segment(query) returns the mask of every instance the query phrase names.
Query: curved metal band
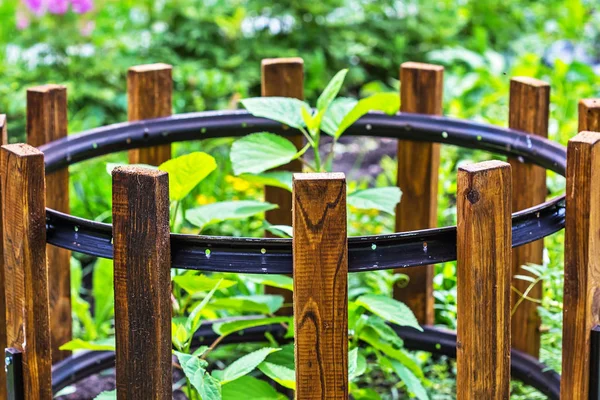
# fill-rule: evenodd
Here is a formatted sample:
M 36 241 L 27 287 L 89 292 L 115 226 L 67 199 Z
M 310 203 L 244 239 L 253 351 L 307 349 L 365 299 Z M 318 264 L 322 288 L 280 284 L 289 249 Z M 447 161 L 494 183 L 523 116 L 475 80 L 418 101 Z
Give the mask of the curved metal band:
M 165 118 L 112 125 L 64 138 L 40 147 L 45 155 L 47 173 L 71 164 L 113 152 L 174 142 L 221 137 L 233 137 L 264 130 L 290 136 L 298 133 L 270 120 L 254 117 L 244 111 L 188 113 Z M 419 114 L 399 114 L 392 116 L 371 112 L 349 128 L 347 134 L 383 137 L 449 144 L 513 156 L 554 171 L 564 176 L 566 165 L 566 149 L 556 143 L 518 131 L 473 122 Z M 250 273 L 292 273 L 291 239 L 238 238 L 171 234 L 173 268 Z M 427 265 L 456 259 L 456 226 L 376 236 L 349 237 L 349 271 L 354 272 Z M 47 209 L 48 243 L 93 256 L 112 258 L 112 225 L 93 222 Z M 564 195 L 532 208 L 513 214 L 513 248 L 552 234 L 564 227 Z
M 53 366 L 52 377 L 54 394 L 65 387 L 92 375 L 113 367 L 115 363 L 115 352 L 84 352 L 66 359 Z M 552 400 L 558 400 L 560 396 L 560 376 L 555 372 L 528 354 L 513 349 L 511 355 L 511 376 L 537 389 Z M 406 348 L 412 350 L 421 350 L 440 355 L 456 358 L 456 333 L 425 325 L 423 333 L 413 329 L 390 325 L 403 340 Z M 265 341 L 265 333 L 268 332 L 284 342 L 285 329 L 281 325 L 276 324 L 267 326 L 256 327 L 245 330 L 243 335 L 231 335 L 225 338 L 222 343 L 244 343 Z M 213 322 L 202 325 L 196 335 L 195 345 L 210 345 L 217 337 L 212 328 L 212 324 L 218 321 Z

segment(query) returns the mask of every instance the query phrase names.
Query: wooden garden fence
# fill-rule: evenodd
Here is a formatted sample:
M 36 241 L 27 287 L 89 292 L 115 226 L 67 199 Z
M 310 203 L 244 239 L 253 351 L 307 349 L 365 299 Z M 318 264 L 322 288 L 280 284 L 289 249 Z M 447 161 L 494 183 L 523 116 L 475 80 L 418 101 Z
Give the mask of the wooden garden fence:
M 24 399 L 51 399 L 51 364 L 69 355 L 57 348 L 71 339 L 69 252 L 46 244 L 45 206 L 69 213 L 68 169 L 45 175 L 43 153 L 34 148 L 67 135 L 67 98 L 64 86 L 49 85 L 29 89 L 27 99 L 27 143 L 3 145 L 0 154 L 1 225 L 0 311 L 0 347 L 7 348 L 7 369 L 0 369 L 0 382 L 9 382 L 20 368 L 23 385 L 8 392 L 5 384 L 0 385 L 0 399 L 8 399 L 20 390 Z M 545 169 L 509 158 L 509 162 L 491 161 L 459 167 L 457 178 L 457 284 L 458 288 L 457 399 L 509 399 L 510 346 L 538 357 L 540 344 L 540 322 L 535 303 L 523 302 L 511 319 L 515 298 L 511 293 L 511 284 L 522 292 L 524 283 L 512 278 L 524 263 L 542 263 L 542 240 L 511 250 L 511 212 L 536 205 L 546 199 Z M 170 244 L 168 174 L 132 166 L 117 168 L 113 173 L 113 219 L 117 389 L 119 399 L 171 399 L 172 391 Z M 292 195 L 270 187 L 266 189 L 266 199 L 279 205 L 279 211 L 267 214 L 271 224 L 293 224 L 294 293 L 293 304 L 295 339 L 296 399 L 348 399 L 348 362 L 346 184 L 344 174 L 298 174 L 294 175 Z M 600 181 L 600 132 L 600 108 L 600 100 L 581 100 L 579 112 L 579 134 L 569 141 L 567 156 L 563 354 L 561 393 L 562 399 L 587 399 L 590 392 L 590 331 L 600 323 L 600 191 L 594 182 Z M 439 144 L 399 141 L 398 184 L 405 193 L 396 216 L 397 231 L 436 227 Z M 172 91 L 171 67 L 162 63 L 131 68 L 128 75 L 129 121 L 170 116 Z M 550 85 L 530 78 L 512 78 L 510 86 L 509 127 L 547 138 Z M 407 62 L 400 67 L 402 111 L 442 115 L 443 67 Z M 263 61 L 262 94 L 303 98 L 303 64 L 301 59 L 273 59 Z M 422 324 L 433 324 L 432 266 L 407 270 L 411 280 L 407 288 L 394 294 L 409 305 Z M 130 162 L 158 165 L 171 157 L 170 145 L 129 151 Z M 6 119 L 0 116 L 2 142 L 6 144 Z M 540 299 L 541 283 L 528 296 Z M 299 173 L 299 163 L 287 167 Z

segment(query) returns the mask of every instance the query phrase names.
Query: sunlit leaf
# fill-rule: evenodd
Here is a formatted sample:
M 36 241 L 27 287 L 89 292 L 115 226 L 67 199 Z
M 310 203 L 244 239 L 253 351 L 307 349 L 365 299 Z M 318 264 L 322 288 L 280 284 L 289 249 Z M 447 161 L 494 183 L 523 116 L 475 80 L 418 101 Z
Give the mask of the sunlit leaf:
M 288 163 L 298 157 L 298 152 L 294 144 L 289 140 L 278 135 L 266 132 L 261 132 L 248 135 L 241 138 L 233 143 L 230 154 L 230 158 L 234 172 L 237 176 L 244 173 L 259 174 L 265 171 Z
M 301 112 L 303 108 L 309 109 L 309 105 L 299 99 L 280 97 L 255 97 L 241 100 L 242 105 L 253 115 L 257 117 L 261 117 L 277 121 L 294 128 L 304 127 L 304 123 Z
M 186 220 L 195 226 L 202 228 L 209 225 L 227 220 L 240 219 L 244 219 L 263 212 L 277 208 L 277 205 L 266 202 L 250 200 L 241 200 L 239 201 L 226 201 L 213 203 L 187 210 L 185 214 Z
M 211 303 L 211 307 L 218 308 L 225 308 L 230 310 L 234 310 L 238 312 L 252 313 L 273 314 L 283 305 L 283 297 L 276 295 L 252 295 L 250 296 L 238 296 L 216 299 Z
M 291 323 L 291 317 L 270 317 L 268 318 L 263 318 L 249 319 L 226 322 L 214 323 L 212 327 L 214 331 L 218 334 L 222 336 L 226 336 L 232 333 L 254 327 L 274 324 L 281 323 Z
M 258 284 L 285 289 L 288 290 L 293 291 L 293 280 L 291 277 L 284 275 L 271 274 L 267 275 L 257 274 L 248 274 L 244 275 L 245 279 Z
M 225 368 L 223 372 L 223 379 L 221 383 L 225 384 L 230 381 L 237 379 L 253 371 L 258 365 L 262 363 L 267 356 L 272 353 L 281 350 L 277 348 L 264 348 L 246 355 L 238 359 Z
M 219 289 L 225 289 L 235 285 L 235 281 L 230 280 L 210 278 L 205 275 L 192 275 L 188 274 L 176 276 L 172 280 L 187 292 L 192 295 L 201 292 L 211 291 L 220 281 Z
M 116 346 L 114 338 L 98 341 L 85 341 L 81 339 L 74 339 L 60 346 L 60 350 L 66 350 L 70 351 L 81 350 L 104 351 L 115 351 Z
M 194 188 L 197 185 L 213 171 L 216 169 L 216 162 L 214 158 L 208 154 L 201 152 L 194 152 L 167 161 L 159 166 L 158 169 L 169 173 L 169 193 L 171 201 L 179 201 L 186 197 Z
M 355 301 L 355 303 L 365 308 L 372 313 L 388 321 L 401 326 L 409 326 L 421 331 L 423 330 L 419 325 L 412 311 L 405 304 L 390 297 L 382 295 L 368 294 L 360 297 Z
M 348 98 L 336 98 L 331 104 L 323 116 L 321 123 L 320 130 L 331 136 L 334 136 L 345 116 L 355 107 L 358 102 L 356 99 Z
M 376 209 L 394 215 L 396 206 L 400 202 L 402 194 L 401 190 L 397 187 L 381 187 L 377 188 L 371 188 L 350 193 L 347 197 L 347 203 L 352 206 L 359 209 Z
M 244 376 L 228 383 L 222 387 L 222 400 L 239 400 L 243 399 L 254 400 L 285 400 L 288 398 L 280 393 L 279 393 L 268 383 L 262 380 L 249 376 Z
M 286 171 L 269 171 L 258 174 L 242 174 L 238 177 L 249 182 L 255 183 L 267 186 L 279 187 L 291 191 L 292 189 L 292 172 Z
M 389 114 L 393 114 L 398 112 L 400 104 L 399 94 L 395 93 L 378 93 L 359 101 L 349 113 L 343 119 L 333 137 L 339 138 L 343 134 L 345 130 L 370 111 L 382 111 Z
M 346 76 L 348 69 L 343 69 L 336 74 L 328 84 L 322 93 L 319 97 L 317 101 L 317 108 L 319 111 L 323 111 L 327 109 L 336 97 L 340 90 Z
M 295 389 L 295 371 L 285 366 L 275 364 L 268 362 L 263 362 L 259 367 L 260 371 L 273 380 L 283 386 L 290 389 Z

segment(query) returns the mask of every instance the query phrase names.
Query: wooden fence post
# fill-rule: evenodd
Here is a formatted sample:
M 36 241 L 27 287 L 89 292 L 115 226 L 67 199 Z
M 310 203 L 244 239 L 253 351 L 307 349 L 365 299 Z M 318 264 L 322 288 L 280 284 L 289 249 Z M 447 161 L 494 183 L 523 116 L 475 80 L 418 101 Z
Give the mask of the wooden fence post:
M 1 208 L 0 211 L 0 354 L 4 354 L 3 352 L 7 345 L 6 313 L 5 290 L 4 258 L 3 246 L 2 223 Z M 6 370 L 0 364 L 0 399 L 7 399 L 6 383 Z M 6 115 L 0 113 L 0 136 L 2 143 L 2 145 L 7 144 L 7 138 Z M 2 199 L 1 190 L 0 186 L 0 200 Z
M 561 399 L 587 399 L 589 388 L 590 334 L 591 329 L 600 322 L 600 246 L 598 242 L 598 233 L 600 229 L 600 192 L 596 184 L 600 178 L 600 133 L 583 131 L 569 141 L 567 155 L 566 210 L 565 237 L 563 332 L 563 349 L 561 391 Z
M 169 207 L 168 176 L 165 172 L 130 166 L 116 168 L 113 172 L 113 214 L 115 305 L 117 393 L 119 400 L 172 399 L 171 341 L 171 303 Z
M 510 324 L 511 246 L 512 242 L 511 219 L 511 172 L 509 163 L 497 161 L 487 161 L 459 168 L 457 182 L 457 300 L 458 304 L 457 329 L 457 400 L 505 400 L 509 398 L 510 380 Z
M 296 98 L 302 100 L 304 99 L 304 81 L 303 60 L 299 58 L 276 58 L 274 59 L 263 59 L 261 65 L 261 93 L 263 97 L 270 97 L 275 96 Z M 292 225 L 292 194 L 284 189 L 265 185 L 265 201 L 278 205 L 280 207 L 266 212 L 266 220 L 270 223 L 276 225 Z M 284 297 L 284 303 L 289 305 L 292 301 L 292 293 L 287 290 L 267 286 L 264 291 L 269 294 L 280 295 Z M 277 169 L 295 172 L 302 172 L 302 164 L 298 159 Z M 295 145 L 297 149 L 301 149 L 303 145 L 303 135 L 288 137 Z M 291 306 L 277 311 L 281 315 L 291 315 L 293 310 Z M 267 231 L 266 237 L 275 237 Z
M 60 361 L 69 355 L 70 351 L 60 351 L 59 347 L 72 339 L 71 295 L 70 274 L 70 251 L 51 245 L 47 245 L 47 250 L 49 277 L 50 322 L 52 339 L 52 362 Z M 67 136 L 67 91 L 65 86 L 53 85 L 46 85 L 27 89 L 27 144 L 36 147 Z M 47 176 L 46 195 L 47 206 L 65 213 L 70 213 L 69 200 L 69 171 L 67 167 Z
M 23 353 L 23 377 L 25 400 L 51 399 L 51 342 L 49 314 L 48 273 L 46 257 L 45 173 L 43 153 L 27 144 L 2 145 L 0 175 L 2 179 L 2 221 L 6 299 L 6 315 L 7 347 L 15 348 Z
M 548 138 L 548 128 L 550 87 L 546 82 L 526 77 L 516 77 L 510 80 L 510 88 L 509 128 L 527 132 L 544 138 Z M 519 211 L 543 203 L 547 194 L 545 169 L 529 163 L 524 163 L 512 157 L 508 160 L 511 166 L 513 187 L 512 211 Z M 526 300 L 518 305 L 512 317 L 512 347 L 530 354 L 535 357 L 539 357 L 540 343 L 540 329 L 541 320 L 537 309 L 539 304 Z M 520 267 L 529 263 L 541 265 L 543 261 L 544 240 L 539 240 L 513 250 L 512 263 L 512 275 L 532 275 Z M 520 279 L 512 278 L 512 285 L 523 295 L 532 283 Z M 542 294 L 542 282 L 533 287 L 527 294 L 529 298 L 540 299 Z M 512 296 L 512 307 L 514 307 L 521 296 L 517 294 Z
M 579 101 L 578 110 L 578 132 L 589 131 L 600 132 L 600 98 L 598 99 L 583 99 Z
M 172 66 L 165 64 L 151 64 L 131 67 L 128 72 L 127 81 L 128 103 L 128 121 L 134 121 L 163 117 L 169 117 L 172 113 Z M 134 164 L 146 164 L 158 166 L 171 158 L 171 144 L 166 144 L 152 147 L 129 150 L 129 163 Z
M 397 154 L 398 163 L 397 184 L 403 192 L 403 197 L 396 210 L 396 232 L 437 227 L 437 207 L 438 177 L 440 150 L 439 144 L 399 140 Z M 401 65 L 400 72 L 401 87 L 400 91 L 402 112 L 442 115 L 443 85 L 443 67 L 436 65 L 407 62 Z M 420 268 L 396 270 L 400 273 L 407 274 L 410 280 L 406 288 L 394 287 L 394 298 L 405 303 L 410 307 L 421 324 L 434 324 L 434 307 L 433 286 L 434 265 Z
M 347 275 L 348 271 L 347 244 L 346 185 L 344 173 L 324 174 L 294 174 L 293 187 L 293 219 L 294 307 L 296 398 L 306 400 L 315 399 L 348 400 L 348 325 L 347 316 L 348 302 Z

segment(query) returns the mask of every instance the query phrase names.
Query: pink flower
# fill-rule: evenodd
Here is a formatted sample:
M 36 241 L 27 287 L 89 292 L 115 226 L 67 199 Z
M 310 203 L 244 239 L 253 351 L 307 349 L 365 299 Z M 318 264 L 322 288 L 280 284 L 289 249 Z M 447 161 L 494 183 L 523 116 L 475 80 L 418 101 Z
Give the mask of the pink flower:
M 45 12 L 45 1 L 41 0 L 24 0 L 24 2 L 26 6 L 31 12 L 37 16 L 42 16 Z
M 48 0 L 48 9 L 50 13 L 60 15 L 64 14 L 68 11 L 69 5 L 69 0 Z
M 88 12 L 92 10 L 94 5 L 92 0 L 71 0 L 72 4 L 72 11 L 78 14 L 83 14 Z
M 16 25 L 18 30 L 23 30 L 30 26 L 30 21 L 28 17 L 24 12 L 18 11 L 16 17 Z

